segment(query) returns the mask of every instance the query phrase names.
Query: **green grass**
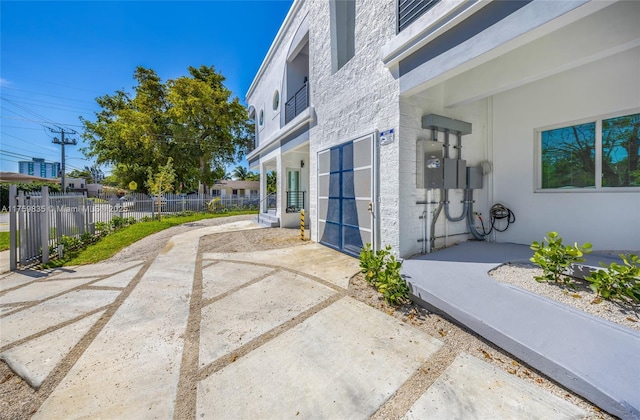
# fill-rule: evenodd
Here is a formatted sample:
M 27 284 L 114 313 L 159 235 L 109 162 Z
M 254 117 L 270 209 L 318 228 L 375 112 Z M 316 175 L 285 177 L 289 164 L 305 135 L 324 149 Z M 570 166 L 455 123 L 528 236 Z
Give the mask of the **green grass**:
M 173 217 L 166 217 L 159 221 L 139 222 L 121 229 L 105 237 L 81 251 L 68 260 L 55 262 L 51 262 L 56 266 L 67 265 L 74 265 L 93 264 L 108 259 L 124 248 L 132 244 L 145 237 L 171 227 L 186 223 L 192 222 L 205 219 L 247 214 L 255 214 L 257 211 L 239 211 L 217 214 L 195 214 L 187 216 Z
M 0 251 L 9 250 L 10 236 L 9 232 L 0 232 Z

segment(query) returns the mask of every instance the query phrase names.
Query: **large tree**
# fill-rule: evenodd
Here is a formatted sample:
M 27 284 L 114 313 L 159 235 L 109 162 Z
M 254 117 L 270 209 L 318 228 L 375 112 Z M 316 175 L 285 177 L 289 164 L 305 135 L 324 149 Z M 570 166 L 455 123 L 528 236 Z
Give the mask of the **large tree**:
M 96 158 L 97 164 L 111 164 L 115 166 L 114 173 L 124 187 L 132 180 L 143 186 L 149 170 L 156 171 L 170 156 L 173 161 L 177 183 L 182 183 L 185 189 L 195 190 L 200 183 L 210 185 L 216 176 L 216 169 L 239 159 L 245 154 L 251 139 L 246 110 L 224 85 L 224 77 L 212 67 L 202 66 L 198 68 L 189 67 L 189 76 L 185 76 L 163 83 L 153 70 L 138 66 L 134 74 L 137 84 L 132 95 L 122 90 L 96 99 L 102 110 L 96 113 L 96 121 L 82 119 L 85 129 L 83 137 L 89 145 L 83 149 L 87 156 Z
M 247 168 L 243 166 L 239 165 L 233 170 L 232 175 L 234 179 L 243 181 L 248 179 L 249 175 L 249 172 Z

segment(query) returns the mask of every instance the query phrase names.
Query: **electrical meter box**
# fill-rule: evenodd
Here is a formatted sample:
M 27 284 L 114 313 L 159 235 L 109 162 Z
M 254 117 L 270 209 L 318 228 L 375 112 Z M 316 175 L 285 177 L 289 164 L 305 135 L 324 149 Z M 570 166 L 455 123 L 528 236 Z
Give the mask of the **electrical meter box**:
M 418 187 L 422 187 L 428 189 L 465 189 L 467 184 L 466 161 L 461 159 L 443 158 L 444 152 L 443 143 L 435 141 L 424 141 L 422 145 L 423 149 L 423 164 L 424 184 L 417 183 Z
M 483 172 L 482 167 L 477 166 L 475 167 L 466 167 L 467 177 L 467 182 L 468 188 L 473 189 L 483 189 Z
M 424 163 L 424 188 L 429 189 L 438 189 L 443 188 L 443 175 L 444 171 L 443 164 L 443 144 L 436 141 L 423 141 Z

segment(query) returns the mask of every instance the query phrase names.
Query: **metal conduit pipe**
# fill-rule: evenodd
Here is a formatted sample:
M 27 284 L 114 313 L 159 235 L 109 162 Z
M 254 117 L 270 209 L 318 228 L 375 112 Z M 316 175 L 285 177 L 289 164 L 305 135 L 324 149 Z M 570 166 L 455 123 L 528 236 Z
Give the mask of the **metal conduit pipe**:
M 440 198 L 438 206 L 434 212 L 433 219 L 432 217 L 430 232 L 431 238 L 429 238 L 430 244 L 430 249 L 434 249 L 435 247 L 435 228 L 437 220 L 443 207 L 443 202 L 442 198 L 444 193 L 444 189 L 440 189 Z
M 444 191 L 444 203 L 445 215 L 447 219 L 452 222 L 458 222 L 464 220 L 468 212 L 467 201 L 465 197 L 463 204 L 463 209 L 461 215 L 457 217 L 451 217 L 449 210 L 449 197 L 448 192 L 449 192 L 446 188 Z
M 449 221 L 454 222 L 458 222 L 464 220 L 467 215 L 468 210 L 466 196 L 463 200 L 464 203 L 462 212 L 459 216 L 455 217 L 451 216 L 449 208 L 449 190 L 445 188 L 444 193 L 444 202 L 445 216 Z M 455 147 L 456 151 L 456 159 L 461 159 L 461 151 L 462 147 L 461 142 L 461 134 L 458 133 L 456 137 L 457 138 Z M 447 158 L 449 157 L 448 148 L 449 150 L 449 132 L 448 129 L 445 133 L 445 148 L 444 157 Z
M 469 202 L 468 203 L 468 207 L 467 216 L 469 230 L 475 239 L 480 240 L 485 240 L 487 235 L 482 234 L 475 229 L 475 224 L 473 218 L 474 215 L 473 210 L 473 190 L 468 188 L 465 191 L 465 201 Z

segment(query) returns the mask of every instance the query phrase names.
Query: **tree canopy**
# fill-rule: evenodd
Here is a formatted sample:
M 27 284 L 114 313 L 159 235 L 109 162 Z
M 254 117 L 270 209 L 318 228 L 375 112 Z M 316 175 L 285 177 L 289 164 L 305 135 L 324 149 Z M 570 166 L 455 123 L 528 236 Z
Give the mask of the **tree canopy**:
M 223 84 L 225 78 L 212 67 L 202 66 L 198 68 L 188 67 L 189 75 L 163 82 L 153 70 L 138 66 L 134 74 L 134 79 L 137 83 L 131 94 L 122 90 L 96 98 L 101 110 L 97 112 L 95 121 L 81 119 L 84 126 L 83 137 L 87 144 L 83 151 L 87 157 L 94 157 L 98 164 L 110 164 L 114 166 L 112 172 L 123 188 L 133 180 L 140 186 L 144 185 L 150 168 L 154 173 L 172 157 L 177 183 L 182 183 L 185 189 L 195 190 L 199 184 L 211 185 L 223 167 L 240 159 L 246 153 L 251 142 L 251 132 L 245 108 Z

